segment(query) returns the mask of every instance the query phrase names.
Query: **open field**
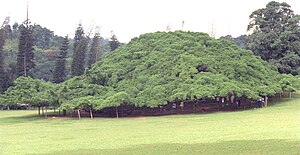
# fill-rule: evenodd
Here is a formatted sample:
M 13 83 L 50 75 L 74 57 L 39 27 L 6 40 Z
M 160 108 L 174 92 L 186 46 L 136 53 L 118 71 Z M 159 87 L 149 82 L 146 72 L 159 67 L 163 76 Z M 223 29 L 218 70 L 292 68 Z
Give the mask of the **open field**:
M 151 117 L 121 118 L 98 118 L 92 119 L 86 118 L 79 120 L 75 118 L 40 118 L 36 117 L 36 111 L 0 111 L 0 155 L 17 154 L 126 154 L 130 155 L 135 154 L 300 154 L 300 93 L 295 100 L 284 99 L 279 103 L 266 108 L 234 112 L 223 112 L 207 114 L 197 114 Z

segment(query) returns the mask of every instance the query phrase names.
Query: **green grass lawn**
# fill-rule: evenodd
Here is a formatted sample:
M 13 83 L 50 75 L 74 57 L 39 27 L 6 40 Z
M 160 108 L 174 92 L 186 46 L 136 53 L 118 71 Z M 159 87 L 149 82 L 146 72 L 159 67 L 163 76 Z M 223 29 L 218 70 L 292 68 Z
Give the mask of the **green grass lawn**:
M 36 111 L 0 111 L 0 155 L 15 154 L 96 154 L 126 154 L 130 155 L 135 154 L 197 154 L 291 154 L 300 154 L 300 98 L 298 95 L 297 99 L 290 100 L 286 99 L 275 105 L 270 106 L 267 108 L 257 109 L 235 112 L 223 112 L 207 114 L 198 114 L 150 117 L 122 118 L 97 118 L 93 119 L 85 118 L 80 120 L 73 118 L 40 118 L 36 117 Z

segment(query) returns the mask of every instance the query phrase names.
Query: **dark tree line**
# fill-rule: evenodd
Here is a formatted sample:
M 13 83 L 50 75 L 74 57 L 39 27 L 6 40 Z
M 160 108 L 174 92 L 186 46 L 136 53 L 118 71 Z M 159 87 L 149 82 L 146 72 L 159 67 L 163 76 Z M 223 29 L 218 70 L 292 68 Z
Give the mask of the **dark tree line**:
M 227 36 L 221 36 L 220 39 L 227 40 L 233 42 L 240 47 L 244 49 L 249 49 L 247 48 L 248 36 L 246 35 L 242 35 L 236 38 L 234 38 L 234 37 L 230 35 L 225 35 Z
M 83 29 L 81 25 L 78 27 L 76 35 L 73 40 L 66 37 L 64 38 L 56 35 L 50 30 L 37 24 L 32 25 L 26 21 L 22 24 L 14 23 L 11 27 L 9 24 L 9 17 L 7 17 L 3 23 L 1 28 L 0 37 L 0 94 L 11 85 L 13 80 L 20 76 L 28 76 L 58 83 L 62 82 L 72 76 L 82 75 L 85 69 L 89 67 L 98 60 L 102 58 L 103 52 L 109 51 L 109 41 L 101 38 L 100 33 L 96 33 L 92 40 L 91 44 L 90 46 L 88 37 L 84 35 Z M 73 52 L 69 46 L 69 39 L 73 45 Z
M 271 64 L 277 67 L 280 73 L 290 73 L 294 75 L 300 75 L 300 16 L 294 13 L 290 5 L 284 2 L 282 3 L 272 1 L 267 4 L 265 8 L 259 9 L 253 12 L 250 16 L 250 21 L 248 29 L 254 32 L 249 36 L 249 49 L 253 51 L 256 54 L 260 56 Z
M 9 82 L 7 82 L 8 78 L 6 76 L 6 72 L 4 68 L 4 60 L 3 49 L 5 38 L 5 31 L 2 27 L 0 30 L 0 93 L 4 92 L 3 91 L 7 89 Z
M 73 53 L 73 57 L 71 69 L 71 76 L 79 76 L 83 74 L 86 68 L 91 66 L 93 64 L 102 57 L 103 51 L 100 51 L 100 33 L 96 32 L 92 40 L 88 56 L 87 55 L 87 49 L 89 41 L 89 37 L 85 35 L 83 28 L 81 24 L 80 23 L 76 30 L 74 40 Z M 117 38 L 115 34 L 113 34 L 109 41 L 110 51 L 114 51 L 116 49 L 120 46 L 120 43 Z M 86 62 L 86 57 L 88 57 L 87 62 L 87 63 Z M 87 67 L 85 65 L 86 63 Z
M 5 58 L 4 63 L 4 67 L 7 72 L 10 79 L 14 79 L 25 74 L 25 68 L 26 68 L 26 74 L 32 77 L 47 80 L 47 81 L 51 80 L 49 73 L 52 73 L 53 67 L 48 51 L 56 51 L 59 47 L 63 41 L 63 37 L 58 36 L 53 34 L 54 33 L 50 30 L 37 24 L 31 25 L 29 22 L 28 29 L 25 23 L 19 25 L 16 21 L 11 27 L 7 21 L 7 25 L 3 27 L 4 32 L 5 36 L 5 41 L 2 54 Z M 25 55 L 25 51 L 30 51 L 29 47 L 32 47 L 32 51 L 26 54 Z M 28 63 L 23 61 L 25 60 L 30 61 L 28 58 L 32 61 Z M 28 49 L 24 49 L 26 45 Z M 27 66 L 27 67 L 24 67 L 24 63 Z M 35 67 L 29 67 L 33 65 Z M 29 57 L 34 57 L 32 59 Z
M 265 8 L 260 9 L 256 10 L 249 16 L 250 20 L 248 27 L 248 31 L 252 32 L 250 36 L 242 35 L 238 38 L 234 38 L 229 35 L 219 38 L 224 39 L 234 42 L 241 47 L 252 51 L 277 69 L 279 73 L 283 73 L 296 75 L 300 75 L 300 16 L 294 13 L 290 5 L 284 2 L 282 3 L 272 1 L 267 4 Z

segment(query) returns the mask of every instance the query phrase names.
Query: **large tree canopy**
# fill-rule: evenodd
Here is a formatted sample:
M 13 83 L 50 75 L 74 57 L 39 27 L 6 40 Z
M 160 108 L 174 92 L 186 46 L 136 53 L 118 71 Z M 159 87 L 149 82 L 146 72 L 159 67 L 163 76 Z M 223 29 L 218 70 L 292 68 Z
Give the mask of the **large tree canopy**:
M 124 102 L 138 106 L 156 107 L 171 101 L 206 97 L 211 98 L 228 96 L 233 95 L 237 97 L 245 97 L 254 99 L 260 96 L 271 95 L 281 91 L 280 81 L 281 77 L 276 71 L 271 69 L 266 62 L 249 51 L 240 48 L 228 41 L 214 39 L 203 33 L 177 31 L 168 33 L 164 32 L 150 33 L 142 35 L 138 38 L 132 39 L 127 45 L 116 50 L 107 55 L 103 60 L 97 63 L 81 77 L 71 79 L 61 85 L 65 85 L 66 90 L 61 92 L 66 92 L 67 96 L 73 98 L 70 100 L 66 100 L 62 106 L 73 107 L 84 105 L 94 104 L 96 109 L 101 109 L 107 107 L 118 106 Z
M 31 106 L 39 107 L 44 106 L 54 105 L 57 103 L 56 100 L 54 91 L 55 89 L 55 85 L 49 82 L 46 82 L 42 80 L 33 79 L 29 77 L 18 77 L 14 82 L 14 86 L 9 87 L 9 88 L 1 98 L 0 98 L 2 105 L 27 104 Z
M 288 4 L 284 2 L 280 3 L 272 1 L 267 4 L 266 8 L 259 9 L 253 12 L 250 16 L 250 22 L 248 26 L 248 30 L 253 32 L 249 37 L 249 42 L 248 46 L 253 52 L 277 67 L 280 73 L 290 73 L 294 75 L 300 75 L 300 15 L 295 15 Z
M 27 103 L 34 106 L 40 106 L 58 104 L 61 109 L 90 109 L 98 110 L 110 107 L 117 107 L 123 104 L 138 106 L 155 107 L 179 100 L 207 98 L 214 99 L 218 97 L 243 97 L 251 99 L 256 99 L 259 97 L 273 95 L 284 91 L 293 92 L 298 87 L 299 81 L 291 75 L 279 74 L 269 66 L 267 62 L 263 61 L 260 57 L 256 56 L 250 51 L 242 49 L 230 42 L 230 41 L 214 39 L 203 33 L 178 31 L 174 32 L 160 32 L 144 34 L 137 38 L 132 39 L 128 44 L 108 54 L 100 61 L 94 64 L 91 69 L 86 71 L 84 75 L 74 77 L 62 83 L 56 85 L 39 80 L 34 80 L 30 78 L 18 78 L 15 82 L 15 86 L 9 88 L 0 99 L 0 103 Z

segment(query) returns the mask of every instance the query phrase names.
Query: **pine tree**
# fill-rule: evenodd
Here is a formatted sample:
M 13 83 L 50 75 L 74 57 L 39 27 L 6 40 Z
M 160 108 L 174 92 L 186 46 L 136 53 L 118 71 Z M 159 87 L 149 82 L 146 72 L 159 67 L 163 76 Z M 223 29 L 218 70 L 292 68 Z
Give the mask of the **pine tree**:
M 75 33 L 74 41 L 73 58 L 72 64 L 71 67 L 71 75 L 74 76 L 79 76 L 83 74 L 85 69 L 85 54 L 87 46 L 87 40 L 84 35 L 84 31 L 81 24 L 80 23 Z
M 3 47 L 5 43 L 5 40 L 9 38 L 6 27 L 7 27 L 8 23 L 9 22 L 4 22 L 1 28 L 0 29 L 0 94 L 6 90 L 10 85 L 12 81 L 11 80 L 6 70 L 5 69 L 4 64 L 4 60 L 5 58 L 3 53 L 4 53 Z
M 20 25 L 21 33 L 19 40 L 19 51 L 17 57 L 17 76 L 23 76 L 27 77 L 28 75 L 29 70 L 35 67 L 35 63 L 33 61 L 34 57 L 33 46 L 32 30 L 32 26 L 28 26 Z
M 117 38 L 115 34 L 114 35 L 112 31 L 112 35 L 109 41 L 109 46 L 110 44 L 111 51 L 113 51 L 119 47 L 120 45 L 120 43 Z
M 66 59 L 67 51 L 69 43 L 68 37 L 67 35 L 64 39 L 64 41 L 57 56 L 56 61 L 54 73 L 54 75 L 53 79 L 54 83 L 58 83 L 62 82 L 66 80 Z
M 93 63 L 94 64 L 100 57 L 101 59 L 102 53 L 100 53 L 100 34 L 98 33 L 97 32 L 93 38 L 90 51 L 89 56 L 88 65 L 89 69 Z
M 5 76 L 4 63 L 4 57 L 3 53 L 4 39 L 5 39 L 4 34 L 4 30 L 2 29 L 0 29 L 0 93 L 2 93 L 4 89 L 3 86 L 4 88 L 5 79 L 4 74 Z

